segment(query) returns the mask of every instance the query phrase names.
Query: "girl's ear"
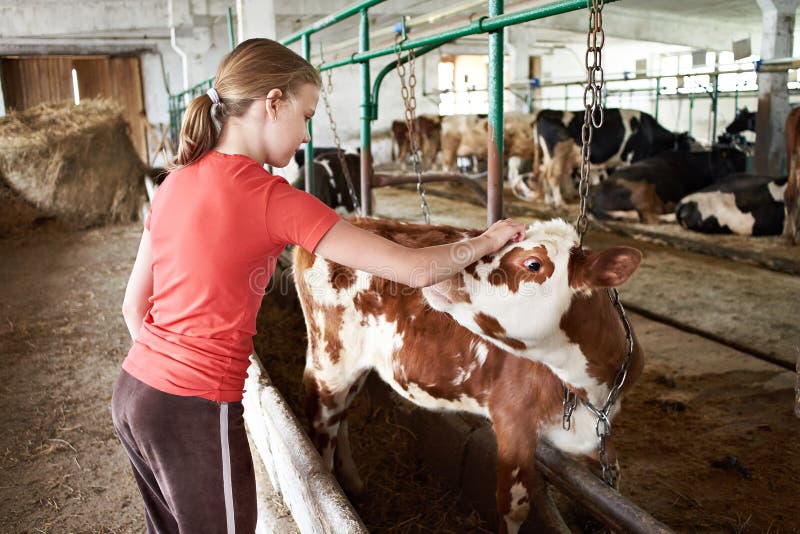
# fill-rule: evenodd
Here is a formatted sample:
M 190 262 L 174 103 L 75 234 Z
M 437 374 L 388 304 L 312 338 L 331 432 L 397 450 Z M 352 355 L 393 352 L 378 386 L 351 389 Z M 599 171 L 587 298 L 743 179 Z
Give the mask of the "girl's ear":
M 277 120 L 277 109 L 283 95 L 282 90 L 275 88 L 271 90 L 267 95 L 265 103 L 267 116 L 272 120 Z

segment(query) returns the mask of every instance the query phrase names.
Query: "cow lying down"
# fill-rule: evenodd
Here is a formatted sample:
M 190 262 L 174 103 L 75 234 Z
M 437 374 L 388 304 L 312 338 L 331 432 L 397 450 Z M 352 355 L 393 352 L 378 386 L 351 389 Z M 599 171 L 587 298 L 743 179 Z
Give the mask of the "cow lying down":
M 705 233 L 732 233 L 751 236 L 770 235 L 779 235 L 783 232 L 784 216 L 784 193 L 786 189 L 787 179 L 740 174 L 726 177 L 720 181 L 683 198 L 678 205 L 675 212 L 678 221 L 684 228 Z
M 595 428 L 597 418 L 580 402 L 574 413 L 570 430 L 562 429 L 563 384 L 598 406 L 604 403 L 615 375 L 627 355 L 625 329 L 605 290 L 627 281 L 642 260 L 639 250 L 620 246 L 596 253 L 580 248 L 575 229 L 561 219 L 531 224 L 526 239 L 485 257 L 444 282 L 422 289 L 415 289 L 336 264 L 296 247 L 294 254 L 295 281 L 307 326 L 309 343 L 304 377 L 313 440 L 330 470 L 335 466 L 344 488 L 357 493 L 363 487 L 349 451 L 346 411 L 372 369 L 403 398 L 428 409 L 470 412 L 490 419 L 497 438 L 497 504 L 500 532 L 516 532 L 531 510 L 543 498 L 534 489 L 534 455 L 538 437 L 545 437 L 563 451 L 596 458 L 598 443 Z M 427 226 L 364 218 L 353 221 L 356 225 L 407 246 L 418 247 L 461 241 L 482 232 L 443 226 Z M 644 353 L 634 335 L 634 350 L 623 394 L 641 374 Z M 610 414 L 619 411 L 618 400 Z M 611 463 L 617 463 L 612 448 Z
M 670 221 L 674 219 L 674 210 L 682 198 L 712 184 L 720 178 L 743 171 L 745 166 L 745 154 L 735 149 L 723 148 L 702 152 L 666 152 L 619 169 L 600 185 L 590 189 L 589 205 L 592 213 L 600 219 L 619 218 L 630 218 L 631 211 L 634 219 L 649 223 L 659 222 L 665 214 Z

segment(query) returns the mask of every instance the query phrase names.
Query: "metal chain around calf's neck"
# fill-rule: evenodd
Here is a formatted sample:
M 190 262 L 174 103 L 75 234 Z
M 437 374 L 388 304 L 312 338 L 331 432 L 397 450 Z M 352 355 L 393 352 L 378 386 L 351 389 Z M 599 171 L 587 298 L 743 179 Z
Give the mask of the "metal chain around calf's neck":
M 605 0 L 586 0 L 591 3 L 586 55 L 587 83 L 584 89 L 584 121 L 581 132 L 582 145 L 581 152 L 581 172 L 579 185 L 580 203 L 580 213 L 575 224 L 581 248 L 588 226 L 588 219 L 586 213 L 588 195 L 591 148 L 594 128 L 600 128 L 603 123 L 602 91 L 604 80 L 602 64 L 602 50 L 605 38 L 602 15 Z M 633 351 L 633 337 L 631 327 L 617 289 L 608 289 L 608 295 L 617 310 L 624 325 L 627 343 L 627 354 L 614 379 L 612 386 L 601 409 L 597 408 L 590 400 L 581 398 L 564 383 L 563 388 L 563 402 L 562 428 L 569 431 L 571 427 L 571 416 L 579 401 L 598 418 L 594 428 L 599 441 L 598 457 L 602 470 L 602 479 L 611 487 L 616 487 L 617 475 L 611 465 L 606 448 L 607 440 L 611 435 L 610 411 L 618 399 L 628 371 Z

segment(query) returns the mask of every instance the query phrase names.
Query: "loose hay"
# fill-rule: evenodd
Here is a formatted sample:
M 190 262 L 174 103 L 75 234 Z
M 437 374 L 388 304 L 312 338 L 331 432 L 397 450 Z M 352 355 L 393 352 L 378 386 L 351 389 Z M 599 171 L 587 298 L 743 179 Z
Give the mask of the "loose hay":
M 146 168 L 137 155 L 128 136 L 128 126 L 122 117 L 120 106 L 109 101 L 87 99 L 77 106 L 68 102 L 43 104 L 21 112 L 13 112 L 0 119 L 0 177 L 5 186 L 0 189 L 0 201 L 4 211 L 8 205 L 15 214 L 5 215 L 0 224 L 0 232 L 7 233 L 15 228 L 28 227 L 40 217 L 55 217 L 68 228 L 81 229 L 111 222 L 130 222 L 136 220 L 144 194 L 142 178 Z

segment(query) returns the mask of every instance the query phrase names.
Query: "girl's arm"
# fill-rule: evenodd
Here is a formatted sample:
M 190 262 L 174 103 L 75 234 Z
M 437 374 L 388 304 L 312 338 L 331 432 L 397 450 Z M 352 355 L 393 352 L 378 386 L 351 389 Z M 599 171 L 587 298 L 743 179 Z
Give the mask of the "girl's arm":
M 150 305 L 149 298 L 153 292 L 153 278 L 151 268 L 152 259 L 150 233 L 146 228 L 142 235 L 136 259 L 127 285 L 122 308 L 123 317 L 132 338 L 135 339 Z
M 326 233 L 314 251 L 329 260 L 413 287 L 423 287 L 448 279 L 483 256 L 500 249 L 510 241 L 519 241 L 524 238 L 526 230 L 525 225 L 509 219 L 496 222 L 482 235 L 468 240 L 450 244 L 420 248 L 408 248 L 350 224 L 341 219 Z

